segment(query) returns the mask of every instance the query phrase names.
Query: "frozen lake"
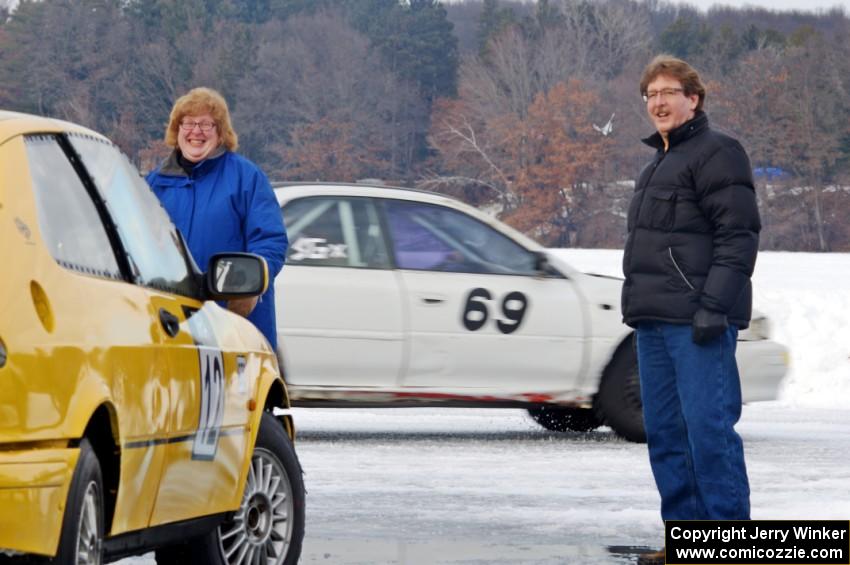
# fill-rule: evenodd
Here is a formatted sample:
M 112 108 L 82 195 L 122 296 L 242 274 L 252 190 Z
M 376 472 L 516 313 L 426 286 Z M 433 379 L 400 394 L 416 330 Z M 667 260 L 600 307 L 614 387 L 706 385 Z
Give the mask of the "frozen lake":
M 298 430 L 297 450 L 305 472 L 307 491 L 307 528 L 301 563 L 356 564 L 631 563 L 635 557 L 609 553 L 609 546 L 660 546 L 663 528 L 658 513 L 659 500 L 650 474 L 645 445 L 630 444 L 616 437 L 606 428 L 586 434 L 561 434 L 543 431 L 520 410 L 478 409 L 301 409 L 294 409 Z M 770 402 L 745 407 L 739 430 L 744 438 L 751 484 L 753 519 L 848 519 L 850 510 L 850 411 L 792 406 L 788 403 Z M 125 565 L 153 565 L 152 555 L 120 561 Z

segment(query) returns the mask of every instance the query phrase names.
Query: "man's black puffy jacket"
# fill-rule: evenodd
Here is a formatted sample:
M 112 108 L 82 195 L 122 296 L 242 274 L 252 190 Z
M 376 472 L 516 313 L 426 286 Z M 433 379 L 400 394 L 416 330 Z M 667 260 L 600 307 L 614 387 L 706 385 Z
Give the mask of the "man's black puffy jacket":
M 735 140 L 709 128 L 707 116 L 699 111 L 697 116 L 669 133 L 669 148 L 665 153 L 662 137 L 657 133 L 643 141 L 658 149 L 656 156 L 641 172 L 628 213 L 628 235 L 623 260 L 625 279 L 622 294 L 622 310 L 624 322 L 633 327 L 643 319 L 690 325 L 696 311 L 701 307 L 727 315 L 729 323 L 745 329 L 750 323 L 752 297 L 750 280 L 755 264 L 761 227 L 749 160 L 742 146 Z

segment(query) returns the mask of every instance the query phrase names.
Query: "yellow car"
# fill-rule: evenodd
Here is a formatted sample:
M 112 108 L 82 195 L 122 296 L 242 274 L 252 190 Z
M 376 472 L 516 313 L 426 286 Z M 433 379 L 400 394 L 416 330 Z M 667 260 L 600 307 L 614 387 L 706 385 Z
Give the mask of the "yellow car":
M 97 564 L 153 550 L 159 564 L 295 563 L 300 555 L 305 515 L 302 472 L 293 447 L 294 432 L 287 393 L 274 351 L 251 323 L 219 306 L 216 301 L 262 294 L 269 283 L 265 262 L 257 255 L 230 253 L 213 257 L 205 275 L 198 271 L 179 233 L 132 164 L 107 138 L 72 123 L 0 111 L 0 495 L 0 560 L 49 560 L 63 564 Z

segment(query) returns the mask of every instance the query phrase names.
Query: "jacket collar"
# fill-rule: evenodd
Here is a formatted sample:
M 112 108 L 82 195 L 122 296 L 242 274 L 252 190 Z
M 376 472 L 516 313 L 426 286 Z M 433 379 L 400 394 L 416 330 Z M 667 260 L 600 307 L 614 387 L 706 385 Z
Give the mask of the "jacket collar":
M 700 110 L 695 115 L 692 119 L 671 131 L 668 136 L 669 146 L 671 148 L 697 135 L 708 128 L 708 119 L 706 113 Z M 641 141 L 646 144 L 658 150 L 664 150 L 664 141 L 659 132 L 655 133 Z
M 187 173 L 180 165 L 178 161 L 179 149 L 175 147 L 163 162 L 160 168 L 160 173 L 164 175 L 188 177 Z M 204 160 L 195 165 L 193 172 L 197 174 L 202 174 L 211 166 L 214 161 L 226 153 L 227 149 L 221 144 Z

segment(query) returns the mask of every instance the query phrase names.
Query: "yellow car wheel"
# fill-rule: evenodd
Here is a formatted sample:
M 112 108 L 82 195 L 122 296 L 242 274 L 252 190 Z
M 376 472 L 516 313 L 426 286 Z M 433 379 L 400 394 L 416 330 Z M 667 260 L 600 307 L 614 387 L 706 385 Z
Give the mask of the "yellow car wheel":
M 250 565 L 256 563 L 267 565 L 295 565 L 300 557 L 305 525 L 305 493 L 301 469 L 292 444 L 283 427 L 270 413 L 264 412 L 262 418 L 240 507 L 231 518 L 209 534 L 181 545 L 156 551 L 157 565 Z
M 88 440 L 83 438 L 80 445 L 80 454 L 69 491 L 63 522 L 58 554 L 53 562 L 59 565 L 101 565 L 103 561 L 104 516 L 103 503 L 103 481 L 99 462 Z

